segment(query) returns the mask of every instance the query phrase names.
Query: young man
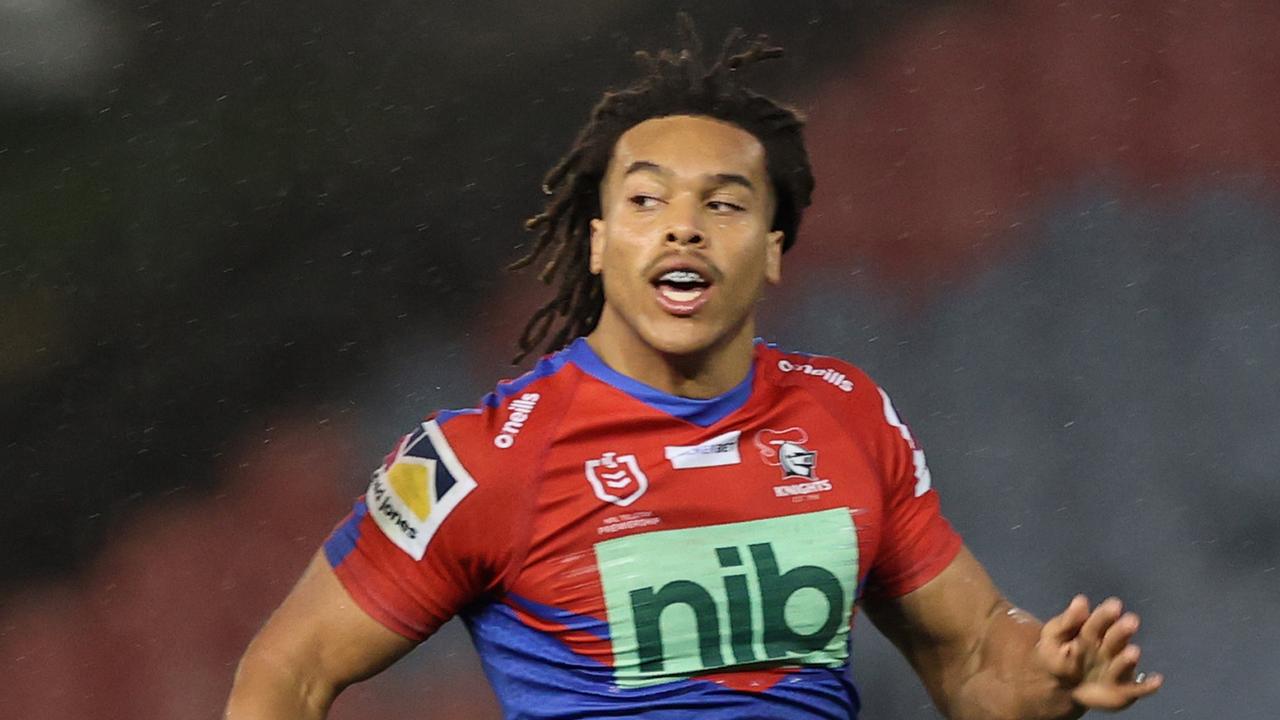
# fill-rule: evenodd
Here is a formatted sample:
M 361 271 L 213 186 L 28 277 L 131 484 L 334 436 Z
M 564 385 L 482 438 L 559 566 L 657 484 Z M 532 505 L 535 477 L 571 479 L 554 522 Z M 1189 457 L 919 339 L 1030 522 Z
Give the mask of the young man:
M 465 619 L 509 717 L 653 717 L 852 718 L 860 705 L 848 672 L 850 630 L 859 604 L 904 653 L 948 718 L 1074 718 L 1089 708 L 1120 709 L 1159 688 L 1161 678 L 1137 674 L 1136 618 L 1112 598 L 1092 609 L 1081 596 L 1044 625 L 1007 602 L 941 515 L 923 454 L 883 391 L 856 368 L 831 358 L 786 352 L 755 340 L 754 309 L 767 284 L 777 283 L 813 184 L 796 114 L 738 85 L 740 68 L 779 52 L 760 41 L 704 70 L 696 51 L 647 57 L 649 74 L 629 89 L 605 95 L 569 155 L 547 176 L 548 209 L 529 223 L 541 233 L 525 265 L 547 258 L 542 279 L 559 283 L 559 294 L 531 318 L 520 344 L 527 353 L 551 336 L 553 353 L 516 381 L 500 383 L 477 409 L 439 412 L 403 438 L 374 475 L 371 486 L 249 648 L 237 673 L 228 718 L 320 718 L 341 689 L 388 666 L 455 614 Z

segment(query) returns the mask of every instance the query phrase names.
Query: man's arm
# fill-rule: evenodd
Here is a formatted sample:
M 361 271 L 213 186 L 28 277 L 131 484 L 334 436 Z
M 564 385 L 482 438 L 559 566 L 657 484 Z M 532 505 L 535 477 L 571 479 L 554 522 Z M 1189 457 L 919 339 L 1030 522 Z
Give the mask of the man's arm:
M 339 583 L 322 552 L 318 553 L 282 604 L 250 644 L 238 668 L 226 712 L 226 720 L 323 719 L 337 694 L 345 687 L 379 672 L 414 648 L 414 642 L 385 628 L 359 608 Z
M 1140 650 L 1130 642 L 1140 622 L 1135 614 L 1123 613 L 1119 600 L 1106 600 L 1090 612 L 1087 600 L 1077 596 L 1063 613 L 1044 624 L 1005 601 L 983 568 L 966 547 L 944 571 L 922 587 L 899 598 L 868 602 L 865 607 L 874 624 L 899 648 L 917 671 L 938 708 L 951 720 L 1053 720 L 1077 717 L 1090 708 L 1121 709 L 1159 689 L 1163 678 L 1153 674 L 1138 681 L 1135 675 Z

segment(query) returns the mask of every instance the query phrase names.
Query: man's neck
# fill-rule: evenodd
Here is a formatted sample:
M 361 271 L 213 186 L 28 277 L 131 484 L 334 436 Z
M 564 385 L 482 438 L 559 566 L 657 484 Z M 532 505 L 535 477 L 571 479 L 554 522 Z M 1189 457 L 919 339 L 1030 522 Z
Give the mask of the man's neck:
M 677 396 L 702 399 L 714 397 L 733 389 L 748 375 L 753 359 L 754 324 L 749 317 L 732 336 L 695 353 L 685 354 L 666 353 L 646 341 L 631 326 L 606 311 L 597 327 L 585 340 L 605 364 L 619 373 L 662 391 Z

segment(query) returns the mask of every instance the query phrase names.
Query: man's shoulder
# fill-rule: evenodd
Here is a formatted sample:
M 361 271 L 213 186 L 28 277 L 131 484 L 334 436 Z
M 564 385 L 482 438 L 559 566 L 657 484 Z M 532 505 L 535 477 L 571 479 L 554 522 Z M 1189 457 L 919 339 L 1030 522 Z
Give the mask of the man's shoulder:
M 874 396 L 878 394 L 878 387 L 865 372 L 852 363 L 837 357 L 785 348 L 773 343 L 759 341 L 760 369 L 770 384 L 778 386 L 792 386 L 811 389 L 820 395 L 829 394 L 836 398 L 858 399 L 867 394 Z
M 479 469 L 503 466 L 505 476 L 518 463 L 527 463 L 548 444 L 571 399 L 580 374 L 570 363 L 566 354 L 562 352 L 545 356 L 529 371 L 515 378 L 501 380 L 474 407 L 436 411 L 428 419 L 438 424 L 451 449 L 463 463 L 474 465 Z
M 436 410 L 400 440 L 375 473 L 366 500 L 370 513 L 389 538 L 416 559 L 421 559 L 432 536 L 457 507 L 474 520 L 452 524 L 454 537 L 468 537 L 486 532 L 473 518 L 501 519 L 509 527 L 530 507 L 529 496 L 537 484 L 532 482 L 576 381 L 560 355 L 549 355 L 521 377 L 501 381 L 472 408 Z

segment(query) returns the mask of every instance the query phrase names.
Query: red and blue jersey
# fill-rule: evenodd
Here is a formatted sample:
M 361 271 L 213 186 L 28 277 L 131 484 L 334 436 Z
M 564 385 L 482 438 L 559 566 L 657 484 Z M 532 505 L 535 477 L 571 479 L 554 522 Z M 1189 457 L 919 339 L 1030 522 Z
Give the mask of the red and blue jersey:
M 850 636 L 857 601 L 865 595 L 896 598 L 936 577 L 957 554 L 962 541 L 941 515 L 922 452 L 885 393 L 855 367 L 830 357 L 790 353 L 757 342 L 751 371 L 742 383 L 715 399 L 688 399 L 667 394 L 611 370 L 581 338 L 516 380 L 502 383 L 475 409 L 439 412 L 401 440 L 374 474 L 369 490 L 324 545 L 327 556 L 343 586 L 369 615 L 404 637 L 422 641 L 452 616 L 464 618 L 506 715 L 513 718 L 646 717 L 856 718 L 859 702 L 850 671 Z

